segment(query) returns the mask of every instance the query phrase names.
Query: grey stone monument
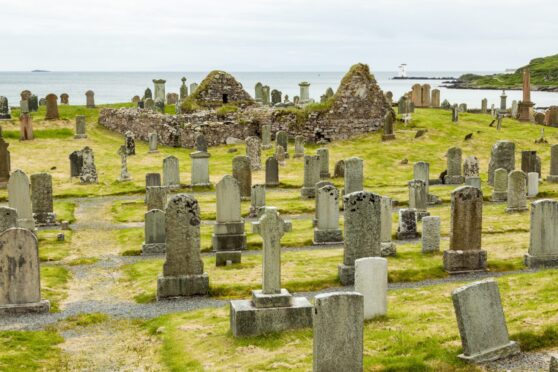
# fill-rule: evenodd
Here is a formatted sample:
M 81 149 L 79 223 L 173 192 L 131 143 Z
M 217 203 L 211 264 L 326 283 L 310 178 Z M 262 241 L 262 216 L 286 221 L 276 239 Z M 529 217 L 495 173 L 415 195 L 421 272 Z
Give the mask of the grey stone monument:
M 232 161 L 232 175 L 238 182 L 240 189 L 240 194 L 241 200 L 250 200 L 251 194 L 252 177 L 250 159 L 246 156 L 235 156 Z
M 282 146 L 285 152 L 285 158 L 289 158 L 288 149 L 288 134 L 284 131 L 278 131 L 276 134 L 276 146 Z
M 440 217 L 436 216 L 427 216 L 422 219 L 422 253 L 440 252 Z
M 272 147 L 271 138 L 271 125 L 267 124 L 261 126 L 261 136 L 262 144 L 261 146 L 264 150 L 273 148 Z
M 393 210 L 392 203 L 392 199 L 388 197 L 382 196 L 381 201 L 381 230 L 380 234 L 381 246 L 381 256 L 383 257 L 396 255 L 396 245 L 392 241 L 392 216 Z
M 165 210 L 167 202 L 168 188 L 164 186 L 147 186 L 146 189 L 146 195 L 145 200 L 148 211 L 155 209 L 161 210 Z
M 512 141 L 500 140 L 495 143 L 492 148 L 491 152 L 491 156 L 489 164 L 488 175 L 488 181 L 489 185 L 493 185 L 494 179 L 494 171 L 499 168 L 505 169 L 508 173 L 515 169 L 515 145 Z
M 506 213 L 510 213 L 519 212 L 527 210 L 527 202 L 526 198 L 527 190 L 527 178 L 526 174 L 522 171 L 518 170 L 513 170 L 508 175 L 507 203 Z
M 36 226 L 51 226 L 56 224 L 56 216 L 53 209 L 53 195 L 52 178 L 50 174 L 46 173 L 32 174 L 30 178 L 31 182 L 31 196 L 33 215 Z
M 316 212 L 317 216 L 316 226 L 314 230 L 314 244 L 335 244 L 343 241 L 342 233 L 339 227 L 339 191 L 332 185 L 327 185 L 318 189 L 316 195 Z
M 261 169 L 261 142 L 259 138 L 254 136 L 250 136 L 245 139 L 246 147 L 246 154 L 250 160 L 250 167 L 252 171 L 256 171 Z
M 147 152 L 152 153 L 159 153 L 158 146 L 158 135 L 156 132 L 152 132 L 148 134 L 149 151 Z
M 331 175 L 330 176 L 329 167 L 329 150 L 326 148 L 319 148 L 316 153 L 320 158 L 320 179 L 329 179 Z
M 420 180 L 413 180 L 408 183 L 409 195 L 409 208 L 415 209 L 417 214 L 417 220 L 420 221 L 424 217 L 430 215 L 427 211 L 428 195 L 426 189 L 426 185 L 424 181 Z
M 258 217 L 261 210 L 266 205 L 266 201 L 265 197 L 266 193 L 265 184 L 253 184 L 251 192 L 251 203 L 249 213 L 249 217 Z
M 10 228 L 14 228 L 17 227 L 17 223 L 18 217 L 17 212 L 14 208 L 6 207 L 0 207 L 0 233 Z
M 160 100 L 164 101 L 166 97 L 165 88 L 165 86 L 166 80 L 160 79 L 155 79 L 153 80 L 154 86 L 154 98 L 153 96 L 154 101 Z
M 344 194 L 346 195 L 355 192 L 362 191 L 364 188 L 363 184 L 364 180 L 363 169 L 363 160 L 357 157 L 352 157 L 344 160 Z
M 497 168 L 494 172 L 493 182 L 494 186 L 492 195 L 491 200 L 495 202 L 502 202 L 507 200 L 508 176 L 508 171 L 503 168 Z
M 460 148 L 456 147 L 451 147 L 446 154 L 447 158 L 447 174 L 445 177 L 444 182 L 447 184 L 461 184 L 464 182 L 464 178 L 462 175 L 462 152 Z
M 76 119 L 75 130 L 75 134 L 74 139 L 80 139 L 87 138 L 86 129 L 86 117 L 83 115 L 77 115 L 75 121 Z
M 189 154 L 192 162 L 191 177 L 191 185 L 195 187 L 206 187 L 211 185 L 209 171 L 209 160 L 211 156 L 208 152 L 204 151 L 196 151 Z
M 547 199 L 534 201 L 531 206 L 530 241 L 528 253 L 525 256 L 525 265 L 531 268 L 544 267 L 558 267 L 558 201 Z
M 94 97 L 95 93 L 93 91 L 89 90 L 85 92 L 86 98 L 86 107 L 89 108 L 95 108 L 95 102 Z
M 146 187 L 153 186 L 161 186 L 161 175 L 158 173 L 147 173 L 145 177 L 145 181 Z
M 145 213 L 145 218 L 144 233 L 145 239 L 142 248 L 142 255 L 152 255 L 163 254 L 166 252 L 165 239 L 165 212 L 158 209 L 153 209 Z
M 134 133 L 130 131 L 126 131 L 124 137 L 125 135 L 125 141 L 124 146 L 125 144 L 126 155 L 130 156 L 131 155 L 135 155 L 135 137 Z
M 275 187 L 279 186 L 279 167 L 277 159 L 275 157 L 271 157 L 266 160 L 265 177 L 265 183 L 266 187 Z
M 550 173 L 546 180 L 551 183 L 558 183 L 558 144 L 556 144 L 551 146 L 550 170 Z
M 397 232 L 397 240 L 409 240 L 416 239 L 420 236 L 417 231 L 417 210 L 410 208 L 400 208 L 398 214 L 399 220 Z
M 35 225 L 33 217 L 32 204 L 30 189 L 30 182 L 28 176 L 21 170 L 17 169 L 12 173 L 7 186 L 8 194 L 8 201 L 9 207 L 15 209 L 18 215 L 18 226 L 24 228 L 34 231 Z
M 180 181 L 179 160 L 177 157 L 171 155 L 163 159 L 163 185 L 170 188 L 180 188 Z
M 119 149 L 117 153 L 120 157 L 121 161 L 121 170 L 119 180 L 120 182 L 124 182 L 131 181 L 131 178 L 128 172 L 127 163 L 127 155 L 126 146 L 122 145 Z
M 304 183 L 301 189 L 301 198 L 305 199 L 315 198 L 315 185 L 320 179 L 320 159 L 318 155 L 304 155 Z

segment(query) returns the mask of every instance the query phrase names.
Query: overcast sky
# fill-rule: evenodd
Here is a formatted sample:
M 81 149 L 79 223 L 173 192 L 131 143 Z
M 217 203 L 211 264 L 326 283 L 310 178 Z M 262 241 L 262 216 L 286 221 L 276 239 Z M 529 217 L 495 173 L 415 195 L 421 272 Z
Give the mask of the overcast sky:
M 356 62 L 366 62 L 376 71 L 394 71 L 400 63 L 407 62 L 409 71 L 498 71 L 526 64 L 531 58 L 558 53 L 558 0 L 552 0 L 219 0 L 0 0 L 0 71 L 42 69 L 61 71 L 202 71 L 221 69 L 233 71 L 343 71 Z

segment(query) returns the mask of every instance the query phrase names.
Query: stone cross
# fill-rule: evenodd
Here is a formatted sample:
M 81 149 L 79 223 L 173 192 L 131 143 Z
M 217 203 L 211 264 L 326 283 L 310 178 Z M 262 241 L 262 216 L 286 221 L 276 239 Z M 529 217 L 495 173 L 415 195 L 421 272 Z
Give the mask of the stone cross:
M 131 178 L 128 172 L 127 165 L 127 154 L 126 147 L 125 145 L 121 145 L 117 153 L 120 157 L 121 161 L 121 171 L 119 179 L 122 182 L 131 180 Z
M 262 282 L 262 290 L 263 294 L 276 294 L 281 293 L 281 247 L 280 240 L 285 233 L 292 231 L 292 225 L 290 221 L 284 221 L 279 214 L 276 207 L 265 207 L 262 212 L 259 220 L 252 223 L 253 231 L 263 237 L 263 259 Z

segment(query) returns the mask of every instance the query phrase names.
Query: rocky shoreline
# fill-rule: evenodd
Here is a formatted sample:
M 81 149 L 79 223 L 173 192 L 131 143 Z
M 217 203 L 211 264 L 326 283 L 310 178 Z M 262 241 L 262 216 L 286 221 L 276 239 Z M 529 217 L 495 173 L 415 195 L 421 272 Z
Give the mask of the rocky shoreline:
M 441 86 L 448 89 L 457 89 L 490 90 L 522 90 L 521 86 L 506 87 L 496 86 L 472 86 L 468 83 L 462 81 L 456 80 L 451 81 L 444 81 Z M 558 92 L 558 86 L 545 86 L 541 87 L 533 86 L 531 88 L 532 91 L 554 92 Z

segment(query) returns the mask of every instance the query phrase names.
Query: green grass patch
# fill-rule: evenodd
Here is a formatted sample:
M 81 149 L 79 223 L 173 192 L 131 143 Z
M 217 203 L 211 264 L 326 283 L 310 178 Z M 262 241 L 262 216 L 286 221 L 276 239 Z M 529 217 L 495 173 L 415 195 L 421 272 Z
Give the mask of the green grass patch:
M 62 139 L 73 138 L 74 134 L 73 130 L 66 128 L 60 128 L 56 129 L 41 129 L 33 131 L 34 138 L 39 139 Z M 20 131 L 7 130 L 2 133 L 4 138 L 11 139 L 15 139 L 19 140 L 20 136 Z
M 27 371 L 50 370 L 57 370 L 62 367 L 62 354 L 58 345 L 64 342 L 63 337 L 55 331 L 51 330 L 46 330 L 42 331 L 0 331 L 0 370 L 7 371 Z
M 39 257 L 42 262 L 49 261 L 59 261 L 67 257 L 70 253 L 72 237 L 72 231 L 68 230 L 63 232 L 65 236 L 64 241 L 59 241 L 56 236 L 61 232 L 58 230 L 41 230 L 38 232 L 39 244 Z
M 67 297 L 67 284 L 71 276 L 70 271 L 64 267 L 60 266 L 43 266 L 41 268 L 41 292 L 42 298 L 50 301 L 51 307 L 51 312 L 59 312 L 59 302 Z
M 99 261 L 99 258 L 95 257 L 81 257 L 83 258 L 78 258 L 70 261 L 66 263 L 70 266 L 89 265 L 96 263 Z

